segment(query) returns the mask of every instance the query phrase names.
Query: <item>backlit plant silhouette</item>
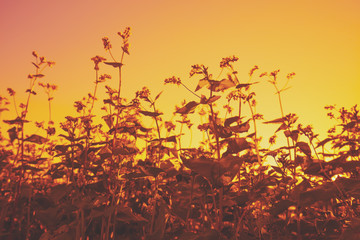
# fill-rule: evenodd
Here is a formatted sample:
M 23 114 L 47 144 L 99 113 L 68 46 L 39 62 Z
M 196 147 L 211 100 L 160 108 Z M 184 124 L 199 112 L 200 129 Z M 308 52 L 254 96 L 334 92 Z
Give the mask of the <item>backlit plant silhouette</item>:
M 286 90 L 288 82 L 295 74 L 291 73 L 286 76 L 284 88 L 279 87 L 281 76 L 279 70 L 258 74 L 259 66 L 254 66 L 249 73 L 249 79 L 245 82 L 239 79 L 235 64 L 238 58 L 234 56 L 223 58 L 220 63 L 221 74 L 215 79 L 208 67 L 201 64 L 191 65 L 190 78 L 198 82 L 197 87 L 193 90 L 180 78 L 173 76 L 165 79 L 164 83 L 179 86 L 192 93 L 195 100 L 186 100 L 177 106 L 171 118 L 158 109 L 158 102 L 162 100 L 162 92 L 152 96 L 149 87 L 139 87 L 130 101 L 122 97 L 121 88 L 127 81 L 121 78 L 125 55 L 129 55 L 130 27 L 118 33 L 121 41 L 121 51 L 119 56 L 112 51 L 112 45 L 108 37 L 102 38 L 104 49 L 110 56 L 110 61 L 100 55 L 90 59 L 94 64 L 94 89 L 85 97 L 74 103 L 76 116 L 65 116 L 65 120 L 59 124 L 54 123 L 51 116 L 51 104 L 56 85 L 37 81 L 45 77 L 42 70 L 55 64 L 33 52 L 35 72 L 29 76 L 30 88 L 26 90 L 27 98 L 18 108 L 15 90 L 8 88 L 9 98 L 0 97 L 0 118 L 8 118 L 9 102 L 13 102 L 16 117 L 10 120 L 2 119 L 0 158 L 1 193 L 0 239 L 227 239 L 358 239 L 360 182 L 359 175 L 360 136 L 359 132 L 359 111 L 356 105 L 350 109 L 327 106 L 329 117 L 337 121 L 335 127 L 329 130 L 327 138 L 321 140 L 311 127 L 300 124 L 296 115 L 284 111 L 281 93 Z M 253 84 L 266 84 L 266 80 L 274 86 L 278 96 L 280 109 L 278 118 L 265 121 L 266 117 L 256 111 L 256 94 L 253 90 Z M 33 122 L 26 117 L 31 105 L 30 99 L 36 95 L 36 83 L 46 92 L 49 106 L 49 122 L 34 122 L 43 134 L 26 134 L 24 128 Z M 269 140 L 269 150 L 263 147 L 259 124 L 276 124 L 280 126 Z M 200 131 L 204 137 L 200 143 L 193 143 L 185 128 L 192 132 Z M 106 98 L 98 101 L 99 84 L 105 84 Z M 105 72 L 110 67 L 118 68 L 118 76 L 112 77 Z M 276 138 L 286 138 L 286 146 L 276 143 Z M 102 110 L 102 116 L 94 116 L 98 108 Z M 274 164 L 269 166 L 267 159 L 273 159 Z

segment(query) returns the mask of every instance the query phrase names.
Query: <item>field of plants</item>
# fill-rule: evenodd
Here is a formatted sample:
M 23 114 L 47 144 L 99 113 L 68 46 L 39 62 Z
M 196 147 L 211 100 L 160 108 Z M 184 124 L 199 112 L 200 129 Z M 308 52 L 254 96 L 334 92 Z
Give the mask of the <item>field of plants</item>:
M 74 103 L 77 115 L 64 117 L 64 122 L 55 125 L 51 117 L 53 93 L 58 87 L 46 82 L 46 73 L 55 63 L 33 52 L 34 72 L 28 75 L 30 86 L 26 91 L 26 101 L 18 103 L 15 91 L 8 87 L 8 96 L 0 96 L 0 114 L 15 108 L 17 118 L 5 120 L 1 114 L 0 146 L 0 239 L 18 240 L 27 239 L 55 240 L 72 239 L 80 240 L 141 239 L 151 240 L 166 239 L 198 240 L 213 239 L 294 239 L 298 240 L 315 239 L 360 239 L 360 117 L 357 105 L 349 109 L 326 106 L 328 115 L 334 122 L 334 127 L 328 130 L 328 137 L 320 140 L 313 127 L 300 124 L 296 114 L 283 112 L 282 93 L 295 74 L 290 72 L 284 79 L 280 79 L 278 70 L 268 73 L 259 71 L 257 65 L 250 69 L 248 82 L 240 81 L 234 63 L 239 59 L 234 56 L 223 58 L 220 64 L 222 76 L 218 79 L 212 75 L 206 66 L 198 64 L 191 66 L 190 77 L 198 82 L 196 89 L 189 89 L 178 76 L 169 77 L 163 81 L 169 88 L 178 87 L 191 92 L 197 100 L 171 104 L 177 107 L 170 121 L 156 106 L 162 100 L 161 93 L 153 95 L 147 87 L 140 86 L 132 100 L 122 98 L 122 70 L 125 58 L 129 53 L 130 27 L 119 34 L 122 52 L 114 58 L 110 40 L 104 36 L 102 40 L 107 57 L 96 56 L 91 59 L 94 64 L 94 87 L 86 97 Z M 279 101 L 273 104 L 282 115 L 270 121 L 264 121 L 262 115 L 256 112 L 256 94 L 252 90 L 253 85 L 265 83 L 275 90 Z M 28 117 L 28 110 L 37 91 L 46 91 L 50 117 L 42 122 L 32 122 Z M 205 138 L 191 147 L 181 146 L 189 137 L 186 130 L 199 130 Z M 265 140 L 256 128 L 261 124 L 278 127 L 271 138 Z M 98 85 L 105 85 L 107 99 L 97 99 Z M 95 116 L 95 101 L 101 102 L 102 116 Z M 25 134 L 26 129 L 35 124 L 38 129 L 37 134 Z M 118 70 L 117 77 L 104 74 L 109 67 Z M 118 83 L 117 89 L 106 85 L 110 78 Z M 264 148 L 261 139 L 268 142 L 269 148 Z M 195 115 L 205 121 L 193 121 Z M 285 144 L 278 144 L 281 138 Z M 101 122 L 93 120 L 101 117 Z

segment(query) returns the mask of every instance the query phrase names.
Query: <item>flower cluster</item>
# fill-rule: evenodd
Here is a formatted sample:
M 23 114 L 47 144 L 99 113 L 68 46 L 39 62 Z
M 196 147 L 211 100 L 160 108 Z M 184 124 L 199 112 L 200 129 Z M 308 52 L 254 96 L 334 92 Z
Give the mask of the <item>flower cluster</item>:
M 164 122 L 166 130 L 169 132 L 173 130 L 175 130 L 176 125 L 174 124 L 172 123 L 174 122 L 169 121 L 165 121 L 165 124 Z
M 260 78 L 266 76 L 268 76 L 268 73 L 266 72 L 264 72 L 259 75 Z
M 192 65 L 191 68 L 192 68 L 190 72 L 190 77 L 191 77 L 196 74 L 202 74 L 206 77 L 210 77 L 212 75 L 209 75 L 207 70 L 209 69 L 203 65 L 201 65 L 195 64 L 197 65 Z
M 227 104 L 222 107 L 227 110 L 225 111 L 230 114 L 233 110 L 233 108 L 229 105 Z
M 249 73 L 250 77 L 252 76 L 255 71 L 259 69 L 259 68 L 256 64 L 250 71 Z
M 324 107 L 326 110 L 334 110 L 335 108 L 335 106 L 333 105 L 328 105 Z
M 58 88 L 57 85 L 46 83 L 46 84 L 41 82 L 37 83 L 42 87 L 48 91 L 53 91 L 57 89 Z
M 131 30 L 130 27 L 126 27 L 124 31 L 125 32 L 118 32 L 118 34 L 123 40 L 123 44 L 122 49 L 125 53 L 129 55 L 129 49 L 130 45 L 128 41 L 129 38 L 131 34 Z
M 245 99 L 246 97 L 245 93 L 244 95 L 240 90 L 236 90 L 231 92 L 227 95 L 226 99 L 229 101 L 233 100 L 236 101 L 241 99 Z
M 105 80 L 107 79 L 111 79 L 111 76 L 107 74 L 104 74 L 100 76 L 99 79 L 100 80 L 98 80 L 94 83 L 99 83 L 107 81 Z
M 7 90 L 10 96 L 13 96 L 17 93 L 11 88 L 7 88 Z
M 56 90 L 57 90 L 58 86 L 54 84 L 45 83 L 39 82 L 38 85 L 42 87 L 42 89 L 43 87 L 45 91 L 48 96 L 48 101 L 54 100 L 53 99 L 53 97 L 51 97 L 51 93 Z
M 182 83 L 180 78 L 176 78 L 175 76 L 168 78 L 164 80 L 164 84 L 173 84 L 180 85 Z
M 298 124 L 298 131 L 300 131 L 302 133 L 312 141 L 315 137 L 317 137 L 317 135 L 315 135 L 313 131 L 313 127 L 310 125 L 309 125 L 305 127 L 304 127 L 300 124 Z
M 269 140 L 269 144 L 273 145 L 274 143 L 275 145 L 277 136 L 275 135 L 274 135 L 270 137 Z
M 271 71 L 270 76 L 271 76 L 275 79 L 273 80 L 275 81 L 277 77 L 277 75 L 280 71 L 281 70 L 276 70 L 272 72 Z
M 150 91 L 147 87 L 143 87 L 142 90 L 136 92 L 136 97 L 141 99 L 148 100 L 148 98 L 150 95 Z
M 231 57 L 222 58 L 222 61 L 220 63 L 220 68 L 231 67 L 232 67 L 231 63 L 234 62 L 235 62 L 240 58 L 233 56 Z
M 135 107 L 139 107 L 140 103 L 140 101 L 139 100 L 135 98 L 136 99 L 134 99 L 130 102 L 130 106 L 131 105 Z
M 102 39 L 104 48 L 105 50 L 109 50 L 113 47 L 112 46 L 108 38 L 109 37 L 103 37 Z
M 51 66 L 55 65 L 55 62 L 52 61 L 48 61 L 46 62 L 49 67 L 53 67 Z
M 119 33 L 117 34 L 125 40 L 129 40 L 127 39 L 129 38 L 131 34 L 131 30 L 130 27 L 126 27 L 124 31 L 125 32 L 120 33 L 122 32 L 117 32 Z
M 81 112 L 86 106 L 80 101 L 75 101 L 74 106 L 75 107 L 77 112 Z
M 99 63 L 100 63 L 106 60 L 105 58 L 97 55 L 98 56 L 96 56 L 90 59 L 94 62 L 95 66 L 94 69 L 97 70 L 99 70 Z
M 40 65 L 45 64 L 47 64 L 47 66 L 51 67 L 56 64 L 54 63 L 56 62 L 51 61 L 47 61 L 45 57 L 41 56 L 43 57 L 39 57 L 39 56 L 36 51 L 33 51 L 32 54 L 38 61 L 39 58 L 40 62 L 36 61 L 36 63 L 33 62 L 32 64 L 37 68 L 39 69 L 40 67 Z
M 295 74 L 293 71 L 291 74 L 290 72 L 287 76 L 288 81 L 289 80 L 295 76 Z
M 253 118 L 256 120 L 263 120 L 264 118 L 262 114 L 254 114 Z
M 41 57 L 39 58 L 40 60 L 40 64 L 45 63 L 47 62 L 45 57 Z

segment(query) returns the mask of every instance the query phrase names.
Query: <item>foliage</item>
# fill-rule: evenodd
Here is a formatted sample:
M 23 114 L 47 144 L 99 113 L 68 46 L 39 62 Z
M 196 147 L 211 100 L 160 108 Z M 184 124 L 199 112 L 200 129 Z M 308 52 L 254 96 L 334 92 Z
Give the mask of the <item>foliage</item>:
M 238 60 L 235 56 L 221 59 L 220 67 L 228 76 L 216 80 L 205 65 L 193 65 L 189 76 L 197 79 L 199 83 L 193 92 L 177 77 L 167 78 L 164 83 L 185 87 L 197 97 L 197 101 L 184 102 L 174 113 L 175 120 L 163 121 L 163 115 L 155 105 L 161 98 L 161 92 L 153 98 L 147 86 L 136 92 L 134 99 L 129 101 L 121 97 L 122 73 L 124 54 L 130 55 L 130 27 L 123 32 L 118 33 L 122 40 L 122 50 L 120 61 L 116 60 L 111 52 L 112 46 L 108 38 L 103 38 L 104 49 L 110 53 L 111 62 L 100 56 L 94 56 L 95 84 L 94 92 L 82 100 L 75 102 L 76 116 L 67 116 L 58 128 L 51 119 L 52 92 L 57 87 L 48 83 L 38 83 L 48 95 L 49 109 L 49 123 L 35 123 L 45 134 L 25 136 L 24 129 L 31 121 L 26 118 L 31 96 L 35 94 L 36 81 L 45 77 L 42 70 L 55 64 L 33 52 L 35 73 L 28 76 L 31 88 L 26 90 L 27 100 L 19 105 L 22 112 L 18 113 L 14 90 L 8 89 L 9 94 L 13 99 L 17 118 L 2 121 L 8 125 L 7 136 L 1 131 L 0 166 L 1 186 L 0 239 L 39 239 L 43 240 L 66 239 L 359 239 L 359 199 L 360 194 L 359 161 L 360 150 L 359 111 L 356 105 L 349 110 L 327 105 L 329 117 L 339 122 L 324 139 L 320 141 L 311 126 L 303 126 L 297 123 L 297 117 L 294 113 L 284 114 L 282 107 L 281 94 L 287 87 L 279 88 L 279 70 L 255 76 L 257 66 L 250 70 L 250 82 L 240 82 L 233 65 Z M 255 77 L 260 81 L 265 78 L 274 86 L 278 95 L 282 117 L 262 123 L 279 125 L 275 135 L 268 140 L 272 146 L 268 149 L 261 148 L 257 125 L 264 118 L 255 111 L 256 101 L 252 86 L 259 83 L 251 81 Z M 107 98 L 103 100 L 103 123 L 95 123 L 93 112 L 98 86 L 112 77 L 106 74 L 99 75 L 103 64 L 119 69 L 119 84 L 117 90 L 107 85 Z M 199 145 L 189 148 L 182 147 L 183 127 L 199 129 L 206 137 Z M 9 99 L 0 97 L 0 112 L 8 110 Z M 277 146 L 274 141 L 279 134 L 288 140 L 286 146 Z M 199 124 L 190 119 L 196 113 L 207 121 Z M 227 101 L 224 112 L 216 106 L 220 99 Z M 276 164 L 270 165 L 265 162 L 267 158 L 273 159 Z M 145 127 L 149 119 L 155 123 L 153 127 Z M 243 116 L 245 106 L 249 110 L 250 116 Z M 294 72 L 287 75 L 287 82 L 293 77 Z M 207 96 L 199 95 L 198 91 L 207 92 Z

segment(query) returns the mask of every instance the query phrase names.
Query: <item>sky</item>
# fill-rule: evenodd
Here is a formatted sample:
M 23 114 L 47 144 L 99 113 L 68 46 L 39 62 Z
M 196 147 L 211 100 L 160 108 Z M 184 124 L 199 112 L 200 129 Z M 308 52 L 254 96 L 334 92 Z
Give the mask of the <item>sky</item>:
M 6 88 L 11 87 L 17 92 L 17 103 L 24 102 L 26 98 L 25 91 L 29 83 L 26 75 L 34 71 L 32 51 L 57 63 L 54 67 L 45 71 L 45 77 L 42 81 L 58 85 L 58 89 L 54 94 L 52 111 L 55 124 L 65 120 L 65 116 L 75 114 L 73 103 L 94 90 L 95 73 L 90 58 L 99 55 L 110 59 L 108 53 L 104 51 L 101 39 L 106 36 L 111 40 L 115 57 L 121 54 L 121 40 L 117 33 L 128 26 L 132 28 L 130 55 L 124 58 L 122 96 L 130 99 L 144 86 L 148 86 L 154 96 L 164 90 L 157 107 L 165 114 L 163 120 L 170 119 L 176 105 L 184 99 L 191 101 L 198 99 L 183 88 L 163 85 L 164 79 L 173 76 L 180 77 L 189 88 L 195 89 L 198 79 L 188 78 L 191 65 L 204 64 L 215 77 L 220 73 L 219 63 L 221 58 L 236 55 L 239 59 L 235 66 L 241 81 L 248 82 L 250 69 L 255 65 L 259 66 L 259 73 L 280 69 L 280 86 L 288 73 L 295 71 L 296 75 L 289 83 L 290 88 L 282 94 L 285 113 L 296 113 L 303 125 L 311 124 L 316 132 L 325 139 L 327 130 L 337 123 L 328 119 L 324 106 L 334 104 L 339 107 L 350 107 L 360 102 L 360 2 L 356 0 L 308 0 L 298 1 L 276 0 L 256 0 L 252 1 L 234 0 L 215 1 L 211 0 L 185 0 L 181 1 L 165 0 L 108 0 L 104 1 L 86 0 L 71 1 L 19 0 L 0 0 L 0 96 L 7 96 Z M 254 88 L 258 102 L 256 111 L 264 115 L 265 120 L 271 120 L 281 116 L 279 107 L 273 86 L 264 80 L 254 77 L 252 81 L 260 81 Z M 47 98 L 42 89 L 37 88 L 38 94 L 31 99 L 28 118 L 34 121 L 47 120 Z M 101 66 L 100 73 L 112 74 L 113 79 L 106 83 L 115 88 L 117 84 L 116 72 L 110 67 Z M 16 118 L 14 108 L 10 106 L 10 112 L 2 112 L 0 120 Z M 268 135 L 268 125 L 258 127 L 264 136 Z M 104 83 L 99 90 L 99 100 L 104 97 Z M 101 108 L 100 101 L 94 108 Z

